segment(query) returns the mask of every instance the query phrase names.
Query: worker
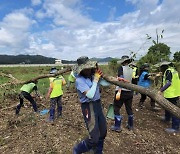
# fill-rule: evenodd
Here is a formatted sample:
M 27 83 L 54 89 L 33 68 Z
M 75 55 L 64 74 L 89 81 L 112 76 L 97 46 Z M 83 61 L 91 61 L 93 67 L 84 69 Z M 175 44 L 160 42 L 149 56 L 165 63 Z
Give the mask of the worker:
M 53 122 L 55 119 L 55 109 L 57 104 L 57 118 L 59 118 L 62 114 L 62 99 L 63 91 L 62 86 L 66 84 L 66 82 L 64 78 L 62 77 L 64 76 L 57 76 L 52 79 L 54 80 L 50 80 L 50 84 L 48 92 L 46 96 L 46 98 L 47 100 L 50 96 L 50 109 L 49 111 L 50 115 L 48 120 L 46 121 L 49 122 Z M 57 73 L 57 69 L 53 69 L 53 71 L 51 70 L 50 74 L 55 74 Z
M 98 67 L 97 62 L 93 61 L 90 61 L 88 57 L 81 57 L 77 59 L 77 66 L 74 72 L 77 76 L 76 77 L 76 87 L 80 101 L 81 105 L 82 112 L 86 126 L 87 129 L 89 133 L 89 137 L 88 137 L 84 140 L 74 146 L 73 150 L 73 154 L 79 154 L 87 152 L 91 150 L 98 154 L 102 154 L 104 142 L 105 136 L 106 138 L 107 128 L 106 120 L 105 118 L 102 109 L 100 95 L 100 91 L 99 86 L 102 85 L 108 85 L 108 83 L 103 80 L 102 81 L 101 75 L 102 77 L 102 72 Z
M 38 112 L 37 104 L 36 103 L 31 95 L 32 92 L 35 91 L 35 96 L 38 97 L 40 96 L 38 92 L 37 91 L 37 84 L 38 80 L 31 82 L 23 85 L 20 90 L 21 90 L 21 94 L 20 92 L 19 97 L 20 102 L 17 106 L 16 108 L 16 112 L 15 112 L 17 116 L 19 114 L 20 110 L 23 105 L 24 101 L 24 98 L 28 100 L 32 105 L 34 110 L 34 112 Z
M 128 122 L 127 127 L 129 130 L 133 130 L 133 120 L 134 118 L 132 109 L 133 91 L 117 86 L 115 91 L 114 104 L 114 118 L 115 122 L 113 126 L 111 126 L 111 129 L 112 131 L 121 132 L 121 124 L 123 117 L 120 113 L 120 110 L 123 104 L 125 105 L 126 111 L 128 115 Z M 127 56 L 122 56 L 121 60 L 117 62 L 121 64 L 121 65 L 118 70 L 118 80 L 126 81 L 130 83 L 132 83 L 132 77 L 133 71 L 131 67 L 129 65 L 132 61 L 132 59 Z
M 150 67 L 148 63 L 145 63 L 141 66 L 140 71 L 140 75 L 138 83 L 138 85 L 143 87 L 146 88 L 150 88 L 152 84 L 151 81 L 151 76 L 149 72 Z M 138 105 L 140 109 L 142 109 L 145 101 L 147 97 L 145 94 L 141 94 L 141 97 Z M 150 102 L 151 108 L 153 111 L 157 110 L 155 104 L 155 100 L 151 98 L 149 99 L 151 99 Z
M 163 93 L 163 96 L 169 101 L 173 104 L 177 106 L 178 104 L 180 93 L 180 81 L 178 73 L 173 65 L 173 64 L 174 63 L 165 61 L 160 64 L 160 70 L 162 71 L 163 75 L 163 83 L 162 87 L 159 92 L 160 93 L 164 92 Z M 170 113 L 169 111 L 165 110 L 165 114 L 164 121 L 169 123 L 172 118 L 172 124 L 171 128 L 168 128 L 164 130 L 169 133 L 179 132 L 180 123 L 180 119 Z

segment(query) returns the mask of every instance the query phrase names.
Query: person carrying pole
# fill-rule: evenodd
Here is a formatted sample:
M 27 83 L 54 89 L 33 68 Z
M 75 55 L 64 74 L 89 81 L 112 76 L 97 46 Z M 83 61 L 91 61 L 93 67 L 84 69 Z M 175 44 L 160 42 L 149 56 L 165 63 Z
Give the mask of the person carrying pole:
M 73 150 L 73 154 L 79 154 L 87 152 L 91 150 L 98 154 L 102 154 L 104 142 L 105 136 L 106 138 L 107 128 L 106 120 L 105 118 L 102 109 L 100 95 L 100 90 L 99 88 L 100 84 L 106 86 L 110 85 L 104 80 L 102 80 L 101 75 L 102 77 L 102 72 L 99 68 L 98 70 L 97 62 L 93 61 L 90 61 L 88 57 L 81 57 L 77 59 L 77 68 L 76 66 L 74 72 L 76 75 L 76 87 L 78 94 L 80 100 L 82 112 L 86 126 L 90 136 L 83 140 L 79 143 L 74 146 Z
M 116 88 L 114 100 L 114 118 L 115 122 L 113 126 L 111 126 L 111 130 L 114 131 L 119 132 L 123 129 L 121 129 L 121 124 L 123 116 L 120 114 L 120 110 L 123 105 L 124 104 L 126 108 L 126 111 L 128 115 L 128 122 L 127 127 L 129 130 L 133 130 L 133 120 L 134 118 L 132 109 L 133 91 L 117 86 Z M 122 56 L 121 60 L 117 62 L 121 64 L 121 65 L 118 70 L 118 80 L 123 81 L 130 82 L 131 84 L 132 80 L 132 76 L 133 72 L 132 68 L 129 67 L 129 63 L 133 62 L 132 61 L 132 59 L 127 56 Z
M 138 85 L 143 87 L 146 88 L 150 88 L 151 84 L 152 86 L 151 79 L 151 74 L 149 73 L 149 69 L 150 67 L 148 63 L 145 63 L 141 66 L 140 71 L 140 75 L 138 83 Z M 145 101 L 147 97 L 145 94 L 141 94 L 141 96 L 138 106 L 141 110 L 142 109 Z M 156 110 L 155 101 L 151 98 L 150 98 L 151 99 L 150 101 L 151 109 L 155 111 Z
M 162 87 L 159 92 L 159 94 L 163 93 L 163 96 L 169 101 L 173 104 L 177 106 L 179 101 L 180 91 L 180 81 L 178 73 L 173 66 L 172 62 L 169 62 L 165 61 L 160 64 L 160 70 L 162 71 L 163 75 Z M 171 114 L 169 111 L 165 110 L 165 116 L 163 120 L 165 122 L 170 122 L 171 118 L 172 120 L 172 124 L 171 128 L 168 128 L 164 130 L 169 133 L 179 132 L 180 128 L 180 119 Z
M 58 77 L 54 77 L 54 78 L 51 82 L 50 80 L 50 84 L 48 92 L 46 96 L 46 98 L 47 100 L 50 96 L 50 112 L 49 110 L 50 115 L 48 120 L 46 121 L 49 122 L 53 122 L 55 119 L 55 109 L 57 104 L 57 118 L 59 118 L 62 114 L 62 99 L 63 91 L 62 86 L 66 84 L 66 82 L 64 78 L 62 77 L 64 76 L 56 76 Z M 53 73 L 51 70 L 51 74 L 53 74 L 57 73 L 57 69 L 53 69 Z

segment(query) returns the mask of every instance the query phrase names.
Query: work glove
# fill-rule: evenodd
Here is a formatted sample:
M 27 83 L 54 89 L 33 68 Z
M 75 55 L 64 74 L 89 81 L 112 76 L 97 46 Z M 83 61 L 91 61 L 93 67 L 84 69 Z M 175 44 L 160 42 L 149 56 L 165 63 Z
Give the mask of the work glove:
M 103 74 L 101 70 L 99 69 L 95 71 L 94 77 L 94 81 L 97 82 L 98 82 L 100 78 Z
M 120 88 L 116 94 L 115 100 L 116 98 L 116 100 L 120 100 L 121 93 L 121 89 Z

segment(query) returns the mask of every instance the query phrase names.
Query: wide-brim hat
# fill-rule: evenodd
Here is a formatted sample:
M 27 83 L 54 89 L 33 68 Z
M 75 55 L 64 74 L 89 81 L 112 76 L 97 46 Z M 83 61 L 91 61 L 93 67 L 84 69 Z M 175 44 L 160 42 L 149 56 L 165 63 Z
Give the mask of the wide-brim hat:
M 130 56 L 122 56 L 122 58 L 116 62 L 119 64 L 121 64 L 125 62 L 126 61 L 128 61 L 130 63 L 134 60 L 131 58 L 128 57 Z
M 97 61 L 92 61 L 87 58 L 89 57 L 80 57 L 80 59 L 79 57 L 77 61 L 78 63 L 79 64 L 76 64 L 73 68 L 73 72 L 77 74 L 79 74 L 82 70 L 87 69 L 96 68 L 97 66 Z M 85 60 L 81 63 L 79 62 L 78 61 L 79 59 L 80 61 L 81 59 Z
M 158 63 L 153 66 L 157 67 L 160 67 L 164 65 L 168 65 L 172 63 L 172 62 L 167 61 L 163 61 L 163 62 Z
M 49 73 L 51 74 L 53 74 L 57 73 L 58 70 L 54 67 L 52 68 L 51 69 Z

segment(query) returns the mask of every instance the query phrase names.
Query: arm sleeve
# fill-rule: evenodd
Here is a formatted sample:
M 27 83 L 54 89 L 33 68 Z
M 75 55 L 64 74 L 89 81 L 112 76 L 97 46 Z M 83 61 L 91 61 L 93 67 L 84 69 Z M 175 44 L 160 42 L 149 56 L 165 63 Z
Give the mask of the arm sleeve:
M 166 84 L 159 90 L 162 92 L 166 90 L 169 86 L 171 86 L 172 79 L 172 75 L 171 71 L 167 70 L 165 75 L 166 77 Z
M 101 78 L 99 82 L 100 85 L 105 86 L 110 86 L 111 84 L 105 80 Z
M 172 74 L 170 70 L 167 70 L 165 75 L 166 77 L 166 81 L 170 81 L 171 83 L 172 79 Z
M 95 82 L 93 81 L 92 87 L 87 91 L 86 96 L 91 99 L 94 97 L 96 90 L 97 86 L 97 82 Z
M 123 67 L 121 65 L 118 70 L 118 77 L 123 77 Z
M 145 73 L 144 80 L 147 80 L 149 76 L 150 75 L 146 74 Z
M 37 87 L 36 84 L 33 88 L 33 90 L 37 91 Z

